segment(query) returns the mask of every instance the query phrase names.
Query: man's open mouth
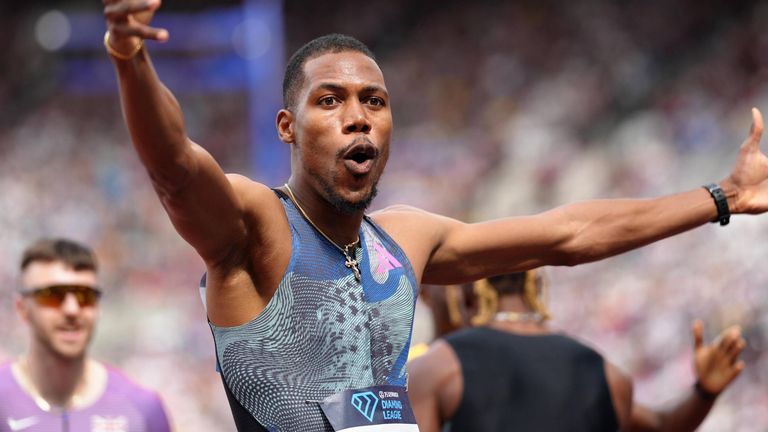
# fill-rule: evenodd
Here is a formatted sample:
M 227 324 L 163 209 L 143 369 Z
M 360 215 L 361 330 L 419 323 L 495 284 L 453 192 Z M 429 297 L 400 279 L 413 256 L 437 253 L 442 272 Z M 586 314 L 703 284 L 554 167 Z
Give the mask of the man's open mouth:
M 350 148 L 344 153 L 343 158 L 348 169 L 355 175 L 363 175 L 369 173 L 374 161 L 378 155 L 378 150 L 371 142 L 366 139 L 359 140 Z
M 352 160 L 358 163 L 362 163 L 370 159 L 373 159 L 377 156 L 378 152 L 374 145 L 366 140 L 354 145 L 344 154 L 343 158 L 345 159 Z

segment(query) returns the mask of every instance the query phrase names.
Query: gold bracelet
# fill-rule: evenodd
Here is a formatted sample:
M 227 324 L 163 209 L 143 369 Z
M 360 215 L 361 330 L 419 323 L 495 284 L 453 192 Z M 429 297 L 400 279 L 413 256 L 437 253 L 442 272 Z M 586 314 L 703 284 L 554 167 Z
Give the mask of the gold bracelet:
M 140 40 L 139 42 L 133 49 L 129 54 L 123 54 L 114 49 L 109 42 L 110 32 L 111 31 L 107 30 L 104 36 L 104 45 L 108 53 L 113 57 L 120 60 L 129 60 L 136 56 L 143 47 L 143 40 Z

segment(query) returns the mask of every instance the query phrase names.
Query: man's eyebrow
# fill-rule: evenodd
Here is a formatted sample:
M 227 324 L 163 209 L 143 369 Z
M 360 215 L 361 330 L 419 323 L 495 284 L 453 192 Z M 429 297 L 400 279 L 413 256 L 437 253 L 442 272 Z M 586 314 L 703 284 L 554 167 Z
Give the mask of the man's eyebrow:
M 315 87 L 313 91 L 326 90 L 328 90 L 334 92 L 347 92 L 347 90 L 342 86 L 338 84 L 332 83 L 321 83 Z
M 377 85 L 368 85 L 363 88 L 362 93 L 370 94 L 373 93 L 381 93 L 385 96 L 387 97 L 389 96 L 387 91 L 384 87 Z
M 338 93 L 347 93 L 348 89 L 344 86 L 334 83 L 327 82 L 325 83 L 321 83 L 316 86 L 313 91 L 326 90 Z M 367 85 L 362 89 L 361 93 L 367 94 L 376 93 L 382 93 L 386 96 L 388 96 L 388 92 L 384 87 L 377 85 Z

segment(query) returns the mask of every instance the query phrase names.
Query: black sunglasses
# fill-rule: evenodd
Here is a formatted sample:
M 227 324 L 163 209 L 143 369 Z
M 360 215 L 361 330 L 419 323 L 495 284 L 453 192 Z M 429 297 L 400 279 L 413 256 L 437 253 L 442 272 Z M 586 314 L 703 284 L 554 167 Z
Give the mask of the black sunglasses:
M 60 307 L 64 301 L 68 293 L 74 294 L 80 307 L 93 306 L 97 303 L 103 293 L 98 289 L 90 286 L 76 285 L 53 285 L 46 287 L 38 288 L 21 292 L 22 297 L 32 297 L 38 305 L 48 307 Z

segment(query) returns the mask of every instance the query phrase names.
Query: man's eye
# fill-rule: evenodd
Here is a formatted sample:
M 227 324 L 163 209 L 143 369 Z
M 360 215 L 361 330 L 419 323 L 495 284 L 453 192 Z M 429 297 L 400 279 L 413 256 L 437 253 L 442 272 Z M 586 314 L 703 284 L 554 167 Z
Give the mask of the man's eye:
M 321 105 L 330 106 L 334 105 L 337 101 L 336 97 L 328 96 L 321 99 L 320 102 Z
M 368 103 L 374 106 L 384 106 L 384 102 L 383 99 L 376 97 L 372 97 L 368 99 Z

